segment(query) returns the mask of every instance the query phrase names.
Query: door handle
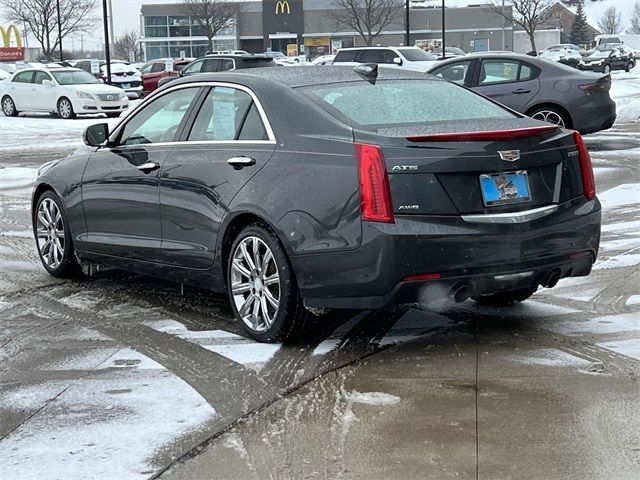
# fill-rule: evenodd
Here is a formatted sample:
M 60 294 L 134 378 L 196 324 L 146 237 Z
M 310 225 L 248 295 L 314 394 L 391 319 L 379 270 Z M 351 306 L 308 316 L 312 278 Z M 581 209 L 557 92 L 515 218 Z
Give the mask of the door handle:
M 227 163 L 235 168 L 242 168 L 248 166 L 254 165 L 256 163 L 254 158 L 247 157 L 241 156 L 239 157 L 234 157 L 227 159 Z
M 531 92 L 531 90 L 519 89 L 516 90 L 511 93 L 516 94 L 526 94 Z
M 145 173 L 148 173 L 154 170 L 156 170 L 160 168 L 160 164 L 153 162 L 147 162 L 143 164 L 137 167 L 137 168 Z

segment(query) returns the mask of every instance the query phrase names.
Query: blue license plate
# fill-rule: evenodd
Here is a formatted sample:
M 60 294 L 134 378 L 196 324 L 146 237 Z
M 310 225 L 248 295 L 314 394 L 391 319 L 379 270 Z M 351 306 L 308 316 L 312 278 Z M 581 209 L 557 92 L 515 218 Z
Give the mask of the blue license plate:
M 499 173 L 495 174 L 484 174 L 480 175 L 480 182 L 484 205 L 488 207 L 529 202 L 531 198 L 527 173 L 524 169 L 520 171 Z

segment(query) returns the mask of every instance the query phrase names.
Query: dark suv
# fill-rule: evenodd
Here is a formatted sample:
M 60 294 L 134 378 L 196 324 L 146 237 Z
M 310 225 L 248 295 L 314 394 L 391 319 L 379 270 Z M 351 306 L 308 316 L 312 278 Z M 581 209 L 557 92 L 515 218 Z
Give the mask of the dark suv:
M 263 54 L 215 54 L 202 57 L 195 60 L 185 67 L 179 73 L 179 77 L 165 77 L 158 82 L 158 87 L 166 84 L 180 77 L 203 73 L 208 73 L 241 69 L 264 67 L 273 67 L 277 66 L 273 59 Z

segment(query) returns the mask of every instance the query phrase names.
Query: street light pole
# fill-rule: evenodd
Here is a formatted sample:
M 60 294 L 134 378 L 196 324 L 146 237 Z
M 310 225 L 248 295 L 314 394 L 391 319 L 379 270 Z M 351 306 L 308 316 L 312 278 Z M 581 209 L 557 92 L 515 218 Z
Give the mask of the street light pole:
M 502 36 L 501 34 L 502 40 L 502 48 L 501 48 L 503 51 L 506 50 L 505 31 L 505 26 L 506 20 L 504 16 L 505 1 L 503 0 L 502 1 L 502 28 Z
M 445 23 L 445 0 L 442 0 L 442 46 L 441 44 L 442 50 L 442 57 L 443 61 L 446 57 L 445 56 L 445 36 L 446 32 Z
M 410 45 L 410 12 L 409 14 L 410 6 L 410 0 L 406 0 L 405 17 L 405 26 L 406 30 L 405 37 L 405 45 L 408 46 Z
M 62 35 L 61 19 L 60 8 L 60 1 L 56 0 L 56 5 L 58 21 L 58 25 L 59 45 L 60 61 L 63 61 L 63 56 Z
M 111 85 L 111 73 L 110 58 L 109 35 L 109 27 L 107 9 L 107 0 L 102 0 L 103 20 L 104 33 L 104 37 L 105 55 L 107 76 L 106 83 Z

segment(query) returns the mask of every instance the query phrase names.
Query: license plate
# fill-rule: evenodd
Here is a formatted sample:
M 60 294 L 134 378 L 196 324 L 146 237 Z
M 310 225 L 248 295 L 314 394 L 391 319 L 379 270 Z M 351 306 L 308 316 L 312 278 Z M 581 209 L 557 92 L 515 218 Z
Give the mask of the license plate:
M 520 171 L 499 173 L 495 174 L 484 174 L 480 175 L 480 182 L 484 205 L 488 207 L 529 202 L 531 199 L 527 172 L 523 170 Z
M 124 89 L 126 89 L 131 88 L 131 84 L 129 83 L 123 83 L 122 85 L 121 83 L 121 88 Z

